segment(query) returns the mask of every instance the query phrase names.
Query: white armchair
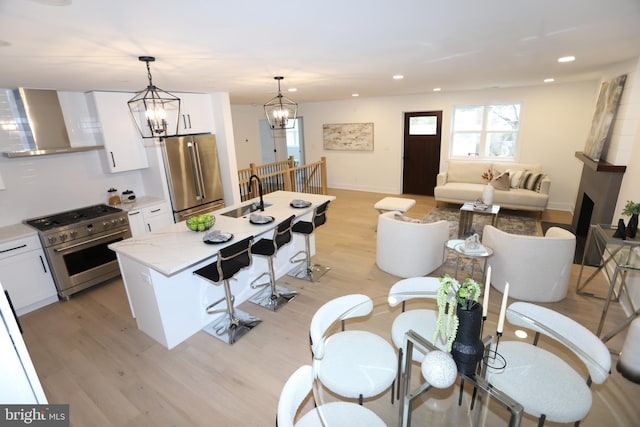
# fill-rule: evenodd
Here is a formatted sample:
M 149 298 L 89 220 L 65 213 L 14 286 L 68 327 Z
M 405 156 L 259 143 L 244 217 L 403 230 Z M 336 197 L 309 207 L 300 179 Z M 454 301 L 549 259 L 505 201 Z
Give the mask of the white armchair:
M 494 253 L 489 262 L 492 268 L 491 285 L 503 293 L 507 281 L 510 285 L 509 296 L 521 300 L 533 302 L 554 302 L 562 300 L 567 294 L 574 254 L 576 241 L 575 235 L 568 231 L 558 227 L 550 227 L 544 236 L 526 236 L 507 233 L 487 224 L 483 230 L 482 244 L 493 249 Z
M 388 273 L 403 278 L 424 276 L 439 268 L 443 261 L 443 248 L 445 243 L 449 238 L 449 226 L 447 221 L 439 221 L 431 223 L 410 222 L 397 219 L 395 215 L 402 216 L 398 211 L 391 211 L 379 215 L 377 230 L 377 246 L 376 261 L 379 268 Z

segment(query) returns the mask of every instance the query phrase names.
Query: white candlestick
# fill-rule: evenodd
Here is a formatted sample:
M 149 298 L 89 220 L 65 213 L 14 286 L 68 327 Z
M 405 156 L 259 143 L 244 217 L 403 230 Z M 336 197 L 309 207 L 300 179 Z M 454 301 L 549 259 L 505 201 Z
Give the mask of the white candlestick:
M 487 273 L 486 277 L 484 293 L 483 300 L 483 312 L 482 316 L 486 319 L 488 314 L 489 296 L 490 285 L 491 271 L 491 266 L 489 265 L 487 269 Z
M 509 283 L 507 282 L 505 286 L 499 317 L 498 325 L 497 328 L 497 332 L 498 334 L 502 334 L 504 326 L 504 321 L 506 312 L 508 295 L 509 287 Z

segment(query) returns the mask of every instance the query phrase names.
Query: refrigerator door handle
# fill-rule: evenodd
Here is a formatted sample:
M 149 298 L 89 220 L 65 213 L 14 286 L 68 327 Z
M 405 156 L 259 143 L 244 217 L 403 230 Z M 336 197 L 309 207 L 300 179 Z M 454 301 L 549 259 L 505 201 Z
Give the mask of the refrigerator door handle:
M 206 198 L 205 190 L 204 175 L 202 171 L 202 166 L 198 144 L 195 140 L 194 142 L 195 153 L 196 161 L 197 171 L 199 179 L 199 184 L 200 188 L 199 192 L 202 200 Z
M 193 179 L 194 181 L 196 193 L 196 200 L 202 200 L 203 197 L 201 171 L 199 163 L 199 159 L 197 155 L 197 150 L 195 142 L 188 142 L 187 145 L 188 150 L 192 168 Z

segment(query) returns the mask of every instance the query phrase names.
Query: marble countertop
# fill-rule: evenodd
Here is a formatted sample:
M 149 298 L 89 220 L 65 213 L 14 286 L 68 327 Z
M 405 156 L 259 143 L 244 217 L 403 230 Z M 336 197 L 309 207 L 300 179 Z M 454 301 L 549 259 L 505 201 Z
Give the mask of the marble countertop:
M 25 237 L 31 236 L 38 233 L 36 229 L 28 225 L 24 224 L 17 224 L 13 225 L 0 227 L 0 243 L 2 243 L 13 240 L 18 239 Z
M 292 215 L 301 216 L 311 212 L 315 207 L 328 200 L 334 200 L 335 196 L 279 191 L 263 195 L 264 202 L 271 204 L 260 214 L 274 217 L 274 222 L 262 225 L 255 225 L 249 222 L 249 215 L 235 219 L 221 214 L 260 200 L 257 198 L 211 212 L 215 215 L 216 221 L 212 229 L 232 233 L 235 237 L 228 242 L 216 245 L 206 244 L 202 240 L 205 233 L 190 231 L 183 221 L 156 231 L 131 238 L 109 245 L 109 247 L 120 255 L 129 257 L 146 266 L 167 276 L 173 275 L 208 258 L 212 258 L 222 248 L 252 235 L 256 236 L 269 232 L 281 221 Z M 290 202 L 295 199 L 307 200 L 313 204 L 309 207 L 300 209 L 291 207 Z
M 165 202 L 165 200 L 161 198 L 152 197 L 148 197 L 144 197 L 136 198 L 135 202 L 131 203 L 121 203 L 114 207 L 124 210 L 123 211 L 127 212 L 143 208 L 147 206 L 152 205 L 158 203 Z

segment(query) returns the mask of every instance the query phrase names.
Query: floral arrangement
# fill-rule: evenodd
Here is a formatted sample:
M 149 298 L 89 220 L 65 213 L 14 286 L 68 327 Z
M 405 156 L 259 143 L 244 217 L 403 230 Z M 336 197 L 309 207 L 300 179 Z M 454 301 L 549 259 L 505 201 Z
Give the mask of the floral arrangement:
M 493 180 L 494 176 L 494 172 L 492 168 L 489 168 L 487 171 L 483 172 L 481 176 L 484 180 L 489 181 L 489 182 Z
M 447 274 L 439 279 L 440 285 L 437 294 L 437 303 L 439 310 L 433 342 L 440 338 L 447 344 L 447 350 L 451 352 L 451 347 L 456 336 L 458 325 L 458 317 L 455 315 L 457 307 L 461 310 L 470 310 L 477 304 L 481 291 L 482 285 L 469 277 L 461 283 Z
M 622 212 L 622 215 L 631 216 L 635 214 L 636 215 L 640 214 L 640 203 L 635 203 L 631 201 L 627 201 L 627 202 Z

